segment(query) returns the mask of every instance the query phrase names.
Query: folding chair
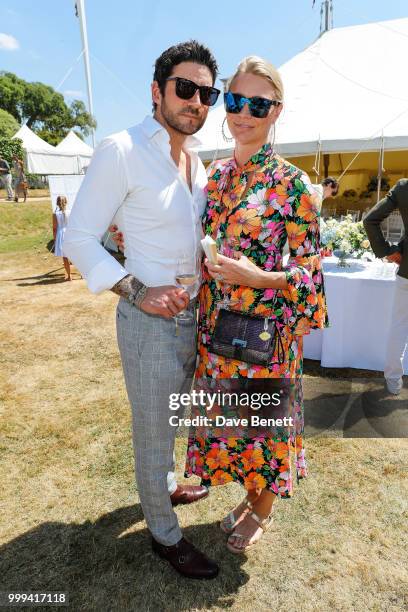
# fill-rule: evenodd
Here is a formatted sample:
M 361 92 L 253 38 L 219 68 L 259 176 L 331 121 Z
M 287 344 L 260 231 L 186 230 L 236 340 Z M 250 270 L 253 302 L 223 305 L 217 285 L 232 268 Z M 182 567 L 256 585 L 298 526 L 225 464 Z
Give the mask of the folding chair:
M 322 214 L 323 219 L 334 218 L 336 215 L 336 208 L 324 208 Z
M 404 228 L 402 218 L 400 212 L 397 210 L 391 213 L 386 220 L 385 236 L 388 241 L 392 243 L 398 243 L 401 239 L 403 235 Z
M 353 222 L 358 222 L 360 218 L 360 210 L 347 210 L 347 215 L 351 215 L 352 217 Z

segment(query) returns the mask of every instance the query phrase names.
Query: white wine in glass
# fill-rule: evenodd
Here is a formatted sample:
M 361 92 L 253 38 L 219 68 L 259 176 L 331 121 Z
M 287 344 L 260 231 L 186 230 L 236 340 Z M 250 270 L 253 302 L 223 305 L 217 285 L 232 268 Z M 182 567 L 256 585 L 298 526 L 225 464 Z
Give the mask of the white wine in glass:
M 176 282 L 188 290 L 187 288 L 194 284 L 197 280 L 198 279 L 198 275 L 193 273 L 181 273 L 176 276 Z
M 178 285 L 187 291 L 191 298 L 191 289 L 196 283 L 198 279 L 198 271 L 197 273 L 195 258 L 183 257 L 177 261 L 176 274 L 175 279 Z M 177 314 L 177 319 L 182 320 L 189 320 L 195 317 L 190 311 L 183 310 Z

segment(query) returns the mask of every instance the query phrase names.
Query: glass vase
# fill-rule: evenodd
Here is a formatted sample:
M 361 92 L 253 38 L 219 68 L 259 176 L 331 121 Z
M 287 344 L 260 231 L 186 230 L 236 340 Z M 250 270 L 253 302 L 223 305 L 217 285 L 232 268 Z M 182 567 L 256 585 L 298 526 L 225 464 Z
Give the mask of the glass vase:
M 339 251 L 338 255 L 338 259 L 337 266 L 341 268 L 344 268 L 349 267 L 349 264 L 347 260 L 347 253 L 344 251 Z

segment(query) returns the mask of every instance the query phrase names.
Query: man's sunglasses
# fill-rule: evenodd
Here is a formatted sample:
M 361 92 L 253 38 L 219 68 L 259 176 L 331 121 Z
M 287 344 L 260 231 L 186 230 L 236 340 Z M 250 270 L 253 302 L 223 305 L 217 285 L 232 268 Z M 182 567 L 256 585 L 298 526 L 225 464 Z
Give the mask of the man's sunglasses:
M 175 90 L 177 96 L 182 99 L 187 100 L 193 97 L 197 90 L 199 90 L 200 101 L 204 105 L 209 106 L 213 106 L 216 102 L 221 91 L 213 87 L 205 86 L 200 86 L 190 80 L 179 77 L 169 77 L 166 81 L 176 81 Z
M 268 114 L 271 106 L 278 106 L 282 103 L 276 100 L 272 100 L 257 96 L 248 98 L 238 93 L 226 92 L 228 93 L 224 93 L 224 105 L 227 113 L 237 114 L 241 112 L 247 102 L 251 116 L 258 118 L 265 118 Z

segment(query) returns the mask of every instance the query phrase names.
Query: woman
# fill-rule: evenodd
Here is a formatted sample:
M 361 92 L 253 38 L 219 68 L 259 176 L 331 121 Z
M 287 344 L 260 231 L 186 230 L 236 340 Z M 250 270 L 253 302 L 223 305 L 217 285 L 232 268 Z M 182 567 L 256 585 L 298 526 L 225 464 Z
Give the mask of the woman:
M 221 522 L 221 528 L 229 534 L 227 546 L 231 552 L 242 553 L 258 540 L 269 524 L 272 507 L 277 495 L 288 499 L 292 494 L 291 456 L 294 452 L 298 479 L 307 475 L 302 438 L 303 414 L 301 379 L 302 373 L 302 336 L 312 328 L 325 326 L 327 319 L 319 254 L 318 199 L 306 175 L 275 153 L 269 134 L 282 110 L 283 88 L 279 73 L 266 60 L 253 56 L 244 59 L 226 86 L 225 102 L 228 127 L 236 142 L 233 159 L 216 162 L 209 169 L 208 201 L 203 220 L 204 232 L 217 241 L 218 250 L 230 255 L 219 255 L 216 266 L 205 261 L 199 301 L 198 344 L 199 356 L 196 379 L 257 378 L 290 379 L 295 382 L 295 394 L 291 398 L 291 413 L 295 415 L 296 435 L 292 430 L 279 438 L 262 435 L 255 438 L 202 437 L 190 435 L 187 454 L 186 475 L 196 474 L 202 478 L 202 484 L 209 486 L 235 481 L 244 485 L 248 496 Z M 220 303 L 231 311 L 277 321 L 285 358 L 277 360 L 277 352 L 266 366 L 228 358 L 216 352 L 211 345 L 219 313 Z M 283 267 L 282 252 L 287 239 L 291 256 L 287 265 Z
M 23 196 L 23 201 L 26 202 L 27 196 L 27 182 L 24 170 L 24 162 L 15 155 L 13 155 L 13 167 L 15 175 L 14 184 L 14 201 L 18 203 L 19 197 L 19 193 L 22 192 Z
M 68 222 L 68 214 L 66 210 L 67 204 L 67 198 L 64 196 L 58 196 L 56 203 L 56 211 L 53 215 L 53 235 L 55 244 L 54 253 L 55 256 L 63 258 L 63 263 L 66 275 L 64 280 L 68 281 L 72 280 L 71 276 L 70 263 L 68 258 L 64 256 L 63 249 L 63 241 L 65 232 Z

